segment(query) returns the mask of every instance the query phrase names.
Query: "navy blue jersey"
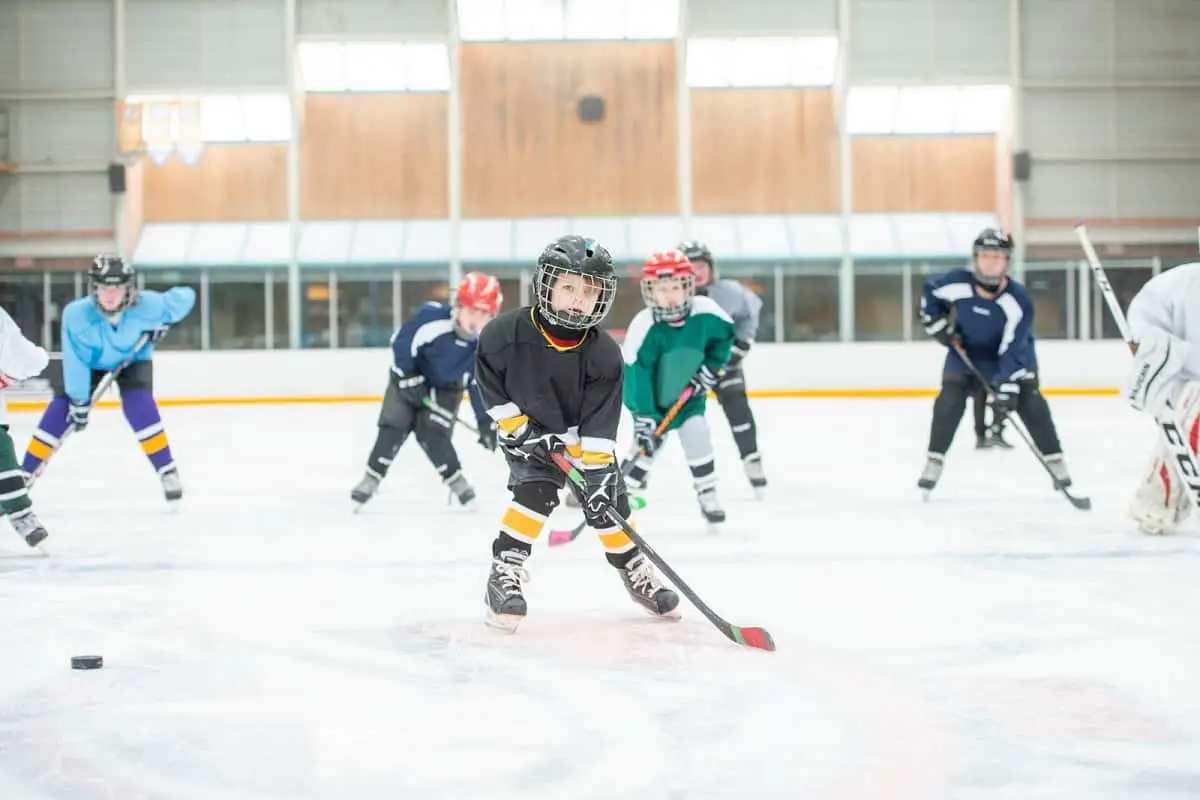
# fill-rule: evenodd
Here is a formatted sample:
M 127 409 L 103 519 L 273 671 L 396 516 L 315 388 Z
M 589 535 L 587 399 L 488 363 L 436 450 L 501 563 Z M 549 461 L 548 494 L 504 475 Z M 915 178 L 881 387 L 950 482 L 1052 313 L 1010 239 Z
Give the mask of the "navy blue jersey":
M 393 357 L 392 371 L 398 375 L 423 375 L 428 386 L 441 389 L 466 387 L 477 420 L 491 424 L 475 380 L 476 341 L 460 337 L 455 331 L 450 306 L 435 302 L 427 302 L 394 333 L 391 342 Z
M 953 308 L 956 319 L 956 329 L 960 332 L 966 352 L 986 377 L 995 382 L 1031 377 L 1036 373 L 1037 363 L 1032 329 L 1034 312 L 1026 287 L 1010 278 L 995 298 L 990 299 L 978 296 L 971 270 L 956 269 L 932 277 L 925 283 L 921 301 L 922 319 L 929 320 L 945 315 Z M 950 372 L 966 373 L 966 367 L 952 350 L 947 355 L 945 368 Z

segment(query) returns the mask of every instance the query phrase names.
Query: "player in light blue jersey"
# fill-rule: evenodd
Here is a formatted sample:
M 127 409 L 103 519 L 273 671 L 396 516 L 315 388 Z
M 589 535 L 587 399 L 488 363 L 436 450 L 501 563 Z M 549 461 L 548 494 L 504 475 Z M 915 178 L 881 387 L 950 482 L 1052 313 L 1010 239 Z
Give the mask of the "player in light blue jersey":
M 81 433 L 88 425 L 93 393 L 106 373 L 121 368 L 116 380 L 125 417 L 161 481 L 167 501 L 178 501 L 182 496 L 182 487 L 153 392 L 153 345 L 173 325 L 185 318 L 195 306 L 195 291 L 188 287 L 174 287 L 164 292 L 136 289 L 134 267 L 116 255 L 99 255 L 88 270 L 89 296 L 68 303 L 61 316 L 62 361 L 52 361 L 47 374 L 54 394 L 35 431 L 24 458 L 23 470 L 32 476 L 55 449 L 68 428 Z M 138 349 L 143 334 L 149 334 L 149 339 Z

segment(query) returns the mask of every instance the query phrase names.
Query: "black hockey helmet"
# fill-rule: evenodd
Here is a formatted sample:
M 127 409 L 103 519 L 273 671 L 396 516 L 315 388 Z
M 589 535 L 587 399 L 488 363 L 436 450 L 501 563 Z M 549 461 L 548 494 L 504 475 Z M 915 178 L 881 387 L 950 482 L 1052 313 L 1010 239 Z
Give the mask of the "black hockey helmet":
M 1010 235 L 994 228 L 986 228 L 974 240 L 972 250 L 972 270 L 977 284 L 986 289 L 996 289 L 1004 278 L 1013 253 L 1014 245 Z M 999 253 L 1005 255 L 1005 270 L 995 275 L 985 275 L 979 270 L 978 256 L 982 253 Z
M 100 308 L 104 313 L 116 314 L 128 307 L 136 299 L 135 272 L 134 267 L 118 255 L 102 254 L 95 257 L 87 272 L 90 293 L 95 297 L 99 287 L 125 287 L 124 297 L 116 308 Z
M 690 240 L 679 243 L 676 249 L 681 252 L 692 262 L 705 262 L 709 268 L 708 284 L 717 281 L 716 267 L 714 259 L 710 249 L 705 243 L 697 240 Z M 697 288 L 702 287 L 707 284 L 697 281 Z
M 544 249 L 537 261 L 533 282 L 534 300 L 539 311 L 546 321 L 570 330 L 584 330 L 596 326 L 608 315 L 615 298 L 617 286 L 617 276 L 610 253 L 594 240 L 576 235 L 567 235 L 558 238 Z M 582 276 L 585 280 L 581 288 L 588 287 L 583 296 L 595 299 L 589 310 L 573 307 L 554 309 L 554 290 L 561 276 L 572 274 Z

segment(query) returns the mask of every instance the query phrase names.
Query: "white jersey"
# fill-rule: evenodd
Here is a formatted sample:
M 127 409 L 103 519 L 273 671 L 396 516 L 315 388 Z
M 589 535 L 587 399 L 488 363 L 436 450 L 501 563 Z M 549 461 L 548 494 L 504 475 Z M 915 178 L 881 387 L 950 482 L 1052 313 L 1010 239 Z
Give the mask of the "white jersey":
M 0 375 L 19 380 L 36 376 L 44 370 L 49 360 L 47 352 L 27 339 L 7 312 L 0 308 Z M 6 424 L 7 412 L 3 392 L 0 392 L 0 424 Z
M 1139 340 L 1139 331 L 1147 327 L 1157 328 L 1192 346 L 1180 376 L 1188 380 L 1200 380 L 1200 261 L 1181 265 L 1156 275 L 1140 289 L 1130 304 L 1127 314 L 1133 341 Z

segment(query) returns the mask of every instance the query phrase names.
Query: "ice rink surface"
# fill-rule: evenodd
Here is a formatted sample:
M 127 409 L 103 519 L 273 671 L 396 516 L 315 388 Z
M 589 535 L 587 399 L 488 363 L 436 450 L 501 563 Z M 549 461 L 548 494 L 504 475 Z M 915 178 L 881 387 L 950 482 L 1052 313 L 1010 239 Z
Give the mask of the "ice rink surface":
M 1126 504 L 1146 460 L 1155 429 L 1114 398 L 1051 399 L 1078 491 L 1094 498 L 1090 513 L 1070 507 L 1013 434 L 1014 450 L 974 452 L 968 414 L 931 503 L 923 503 L 914 485 L 922 466 L 931 400 L 756 402 L 771 490 L 767 500 L 752 501 L 719 408 L 709 407 L 729 523 L 719 538 L 705 534 L 678 444 L 670 443 L 655 471 L 638 528 L 715 609 L 735 623 L 768 627 L 779 645 L 775 654 L 742 649 L 727 641 L 685 602 L 681 622 L 653 621 L 632 604 L 590 532 L 563 549 L 538 546 L 530 563 L 529 618 L 513 637 L 483 627 L 483 595 L 492 539 L 505 501 L 503 458 L 480 449 L 466 430 L 455 434 L 481 504 L 476 514 L 454 508 L 414 441 L 405 446 L 379 496 L 356 517 L 347 498 L 372 444 L 377 408 L 368 405 L 164 409 L 164 418 L 188 494 L 172 513 L 119 411 L 105 410 L 52 463 L 33 498 L 51 533 L 49 558 L 36 558 L 6 526 L 0 546 L 0 799 L 155 800 L 608 799 L 808 798 L 1165 800 L 1200 796 L 1200 542 L 1193 527 L 1174 537 L 1141 537 L 1125 517 Z M 103 671 L 71 671 L 71 654 L 102 653 Z M 14 414 L 14 435 L 23 451 L 37 415 Z M 574 524 L 575 512 L 560 508 L 554 522 Z

